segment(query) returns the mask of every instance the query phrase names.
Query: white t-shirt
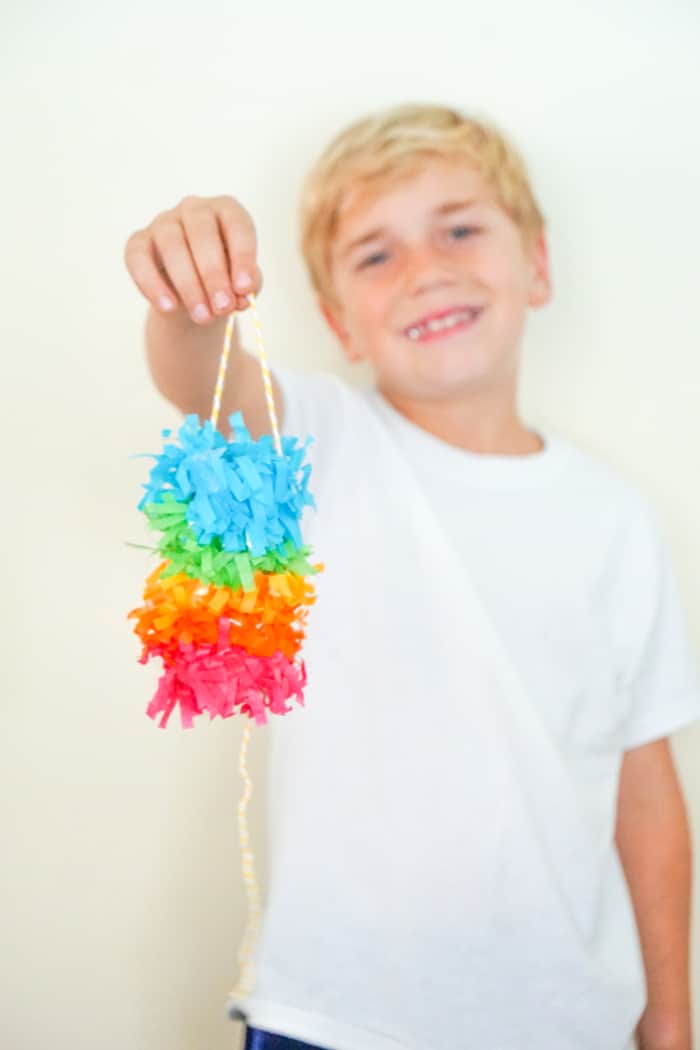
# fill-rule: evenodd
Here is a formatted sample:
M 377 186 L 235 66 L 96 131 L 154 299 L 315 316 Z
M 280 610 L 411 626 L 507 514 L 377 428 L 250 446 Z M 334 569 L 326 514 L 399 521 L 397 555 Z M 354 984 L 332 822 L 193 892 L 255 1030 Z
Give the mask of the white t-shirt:
M 271 733 L 268 836 L 269 878 L 252 996 L 228 1005 L 245 1013 L 249 1024 L 337 1050 L 625 1050 L 645 1003 L 644 969 L 631 902 L 614 842 L 616 796 L 622 752 L 700 719 L 700 683 L 668 549 L 646 497 L 608 465 L 550 430 L 540 432 L 546 448 L 528 455 L 488 455 L 455 449 L 406 420 L 374 390 L 355 390 L 335 376 L 276 371 L 285 401 L 284 432 L 313 437 L 311 486 L 318 508 L 306 510 L 302 533 L 326 571 L 314 578 L 318 598 L 310 613 L 304 652 L 308 675 L 305 704 L 259 731 Z

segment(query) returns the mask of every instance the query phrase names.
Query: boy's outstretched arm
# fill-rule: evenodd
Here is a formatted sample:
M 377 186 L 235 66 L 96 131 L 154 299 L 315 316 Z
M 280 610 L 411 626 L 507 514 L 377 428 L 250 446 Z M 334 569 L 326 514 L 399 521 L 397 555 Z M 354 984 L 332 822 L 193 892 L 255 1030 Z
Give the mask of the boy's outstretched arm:
M 638 926 L 647 982 L 647 1003 L 637 1029 L 639 1050 L 692 1050 L 689 960 L 692 848 L 687 812 L 667 737 L 626 751 L 623 757 L 619 790 L 615 840 L 628 884 Z

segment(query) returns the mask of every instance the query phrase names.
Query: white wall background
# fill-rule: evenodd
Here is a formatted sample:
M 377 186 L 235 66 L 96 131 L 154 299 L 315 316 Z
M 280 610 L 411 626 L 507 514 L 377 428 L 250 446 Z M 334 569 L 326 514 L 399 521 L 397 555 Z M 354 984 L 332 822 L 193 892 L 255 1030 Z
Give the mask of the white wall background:
M 446 101 L 498 122 L 524 151 L 549 225 L 555 293 L 552 305 L 532 314 L 525 351 L 522 398 L 524 417 L 554 426 L 627 472 L 655 501 L 668 532 L 694 636 L 700 642 L 700 484 L 698 478 L 700 379 L 698 281 L 700 134 L 698 129 L 700 13 L 691 0 L 662 5 L 635 0 L 450 2 L 339 5 L 313 0 L 242 5 L 230 2 L 98 4 L 15 0 L 1 14 L 2 242 L 3 611 L 3 820 L 0 1043 L 13 1050 L 219 1050 L 237 1045 L 237 1027 L 224 1018 L 224 999 L 237 974 L 236 953 L 244 915 L 236 825 L 240 725 L 220 722 L 160 731 L 143 713 L 159 672 L 137 664 L 138 645 L 124 616 L 140 599 L 149 556 L 123 544 L 146 536 L 136 506 L 148 464 L 130 455 L 160 448 L 160 430 L 178 417 L 149 384 L 141 347 L 145 304 L 126 274 L 121 257 L 127 235 L 186 194 L 234 193 L 257 219 L 265 287 L 260 305 L 267 346 L 274 361 L 339 368 L 338 352 L 316 313 L 296 249 L 296 200 L 302 173 L 339 126 L 377 106 L 407 100 Z M 695 727 L 673 737 L 698 845 L 700 841 L 700 733 Z M 258 788 L 252 814 L 260 874 L 264 875 L 261 785 L 265 759 L 264 730 L 253 736 L 251 759 Z M 697 885 L 694 907 L 695 1027 L 700 1039 L 699 906 Z

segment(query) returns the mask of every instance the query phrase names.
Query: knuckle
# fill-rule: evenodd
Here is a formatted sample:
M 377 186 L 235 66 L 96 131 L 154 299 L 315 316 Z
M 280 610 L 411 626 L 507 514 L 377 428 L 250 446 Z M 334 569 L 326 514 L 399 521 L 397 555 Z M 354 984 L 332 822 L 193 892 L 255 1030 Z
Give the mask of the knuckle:
M 215 199 L 221 210 L 228 213 L 247 212 L 244 206 L 238 198 L 229 194 L 227 195 L 221 195 L 216 198 Z
M 172 220 L 174 209 L 164 209 L 155 214 L 151 222 L 151 227 L 162 224 L 165 221 Z
M 195 195 L 187 195 L 178 203 L 177 210 L 183 213 L 192 212 L 200 209 L 204 199 Z
M 254 241 L 255 235 L 255 226 L 252 217 L 242 204 L 231 197 L 230 204 L 221 209 L 221 215 L 223 223 L 228 230 L 234 234 L 241 234 Z
M 169 246 L 175 244 L 179 244 L 182 238 L 181 230 L 179 222 L 171 214 L 166 214 L 158 221 L 157 228 L 154 228 L 154 233 L 158 245 Z
M 225 219 L 226 216 L 233 214 L 239 214 L 246 211 L 242 204 L 233 195 L 221 195 L 216 197 L 212 198 L 212 202 L 221 217 Z

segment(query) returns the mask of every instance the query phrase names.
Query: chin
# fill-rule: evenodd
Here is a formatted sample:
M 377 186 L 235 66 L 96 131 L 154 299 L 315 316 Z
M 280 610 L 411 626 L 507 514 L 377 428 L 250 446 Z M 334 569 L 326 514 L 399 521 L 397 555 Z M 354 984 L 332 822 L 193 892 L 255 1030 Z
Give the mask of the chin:
M 415 376 L 411 384 L 418 396 L 428 397 L 445 398 L 462 395 L 476 389 L 491 386 L 498 382 L 499 378 L 497 370 L 474 361 L 471 368 L 447 368 L 443 369 L 437 368 L 427 375 Z
M 440 400 L 463 396 L 474 390 L 510 383 L 517 363 L 509 368 L 509 362 L 491 349 L 491 353 L 484 353 L 482 348 L 472 345 L 450 348 L 449 354 L 426 349 L 425 354 L 416 361 L 398 360 L 392 355 L 391 367 L 382 367 L 379 361 L 370 362 L 377 384 L 385 391 L 395 393 L 397 397 L 419 401 L 433 399 Z

